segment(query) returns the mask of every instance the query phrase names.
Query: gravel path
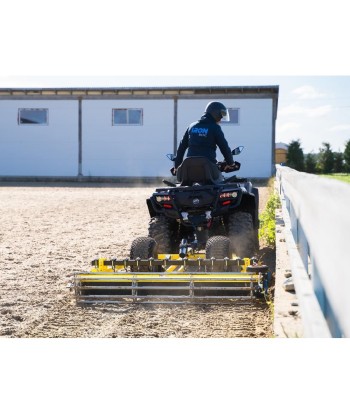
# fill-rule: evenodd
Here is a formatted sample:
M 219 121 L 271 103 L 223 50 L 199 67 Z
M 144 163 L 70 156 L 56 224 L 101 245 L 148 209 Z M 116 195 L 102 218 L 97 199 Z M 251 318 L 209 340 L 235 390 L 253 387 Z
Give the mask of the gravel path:
M 119 305 L 88 307 L 76 307 L 73 295 L 66 287 L 69 275 L 77 271 L 89 271 L 91 260 L 100 257 L 128 258 L 131 241 L 138 236 L 146 236 L 149 218 L 145 200 L 153 191 L 155 187 L 128 187 L 100 184 L 65 185 L 61 184 L 13 184 L 0 186 L 0 253 L 1 257 L 0 336 L 17 338 L 22 337 L 56 338 L 97 337 L 101 338 L 118 337 L 186 337 L 197 338 L 272 337 L 271 313 L 266 304 L 252 303 L 226 306 L 156 305 Z M 260 209 L 266 204 L 269 188 L 260 187 Z M 273 263 L 273 253 L 265 249 L 265 261 Z

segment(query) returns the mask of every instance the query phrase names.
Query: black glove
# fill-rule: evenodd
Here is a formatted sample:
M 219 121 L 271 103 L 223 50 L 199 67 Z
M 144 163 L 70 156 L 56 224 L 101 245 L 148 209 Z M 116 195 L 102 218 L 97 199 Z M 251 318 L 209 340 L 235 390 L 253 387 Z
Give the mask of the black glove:
M 174 176 L 176 176 L 177 168 L 173 167 L 170 169 L 171 174 Z
M 224 172 L 225 170 L 225 168 L 227 165 L 226 161 L 219 161 L 221 162 L 217 162 L 217 166 L 220 171 L 220 172 Z
M 224 167 L 223 172 L 225 172 L 227 173 L 239 170 L 241 165 L 239 162 L 233 161 L 235 162 L 231 165 L 226 164 Z

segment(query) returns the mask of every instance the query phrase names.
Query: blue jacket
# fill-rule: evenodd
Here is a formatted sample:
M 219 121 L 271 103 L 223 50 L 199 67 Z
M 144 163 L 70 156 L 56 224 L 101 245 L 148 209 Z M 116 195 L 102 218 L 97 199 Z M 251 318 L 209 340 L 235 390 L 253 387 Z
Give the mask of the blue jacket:
M 175 163 L 175 169 L 182 163 L 186 149 L 188 148 L 187 157 L 198 156 L 207 157 L 211 162 L 216 163 L 216 148 L 218 146 L 226 161 L 230 165 L 234 163 L 232 154 L 229 146 L 220 126 L 216 123 L 214 118 L 209 114 L 204 114 L 199 121 L 192 123 L 187 129 L 178 147 Z

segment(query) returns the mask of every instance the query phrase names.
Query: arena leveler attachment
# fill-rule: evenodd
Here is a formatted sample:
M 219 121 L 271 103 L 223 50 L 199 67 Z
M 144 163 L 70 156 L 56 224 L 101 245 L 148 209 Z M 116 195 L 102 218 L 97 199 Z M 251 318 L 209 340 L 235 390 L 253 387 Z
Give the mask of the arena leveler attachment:
M 229 303 L 237 299 L 251 299 L 264 297 L 267 291 L 269 276 L 268 267 L 264 265 L 258 265 L 253 259 L 245 258 L 225 258 L 221 259 L 211 258 L 205 258 L 205 254 L 195 254 L 182 258 L 177 254 L 161 254 L 154 258 L 143 259 L 139 258 L 120 260 L 114 259 L 108 260 L 103 258 L 92 261 L 93 268 L 90 272 L 74 274 L 68 286 L 74 292 L 77 303 L 81 305 L 97 303 L 175 303 L 204 304 Z

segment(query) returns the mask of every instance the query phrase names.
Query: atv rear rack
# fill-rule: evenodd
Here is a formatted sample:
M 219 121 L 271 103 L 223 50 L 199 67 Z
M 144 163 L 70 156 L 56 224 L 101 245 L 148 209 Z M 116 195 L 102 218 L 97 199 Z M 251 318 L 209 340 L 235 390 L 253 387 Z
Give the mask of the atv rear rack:
M 157 303 L 198 304 L 229 303 L 238 299 L 250 299 L 263 297 L 267 290 L 269 277 L 268 268 L 264 265 L 251 265 L 251 260 L 247 258 L 226 259 L 206 259 L 199 254 L 190 258 L 181 259 L 178 255 L 159 255 L 157 259 L 143 259 L 107 260 L 102 258 L 92 261 L 93 268 L 91 272 L 73 274 L 68 287 L 74 291 L 77 304 L 110 303 Z

